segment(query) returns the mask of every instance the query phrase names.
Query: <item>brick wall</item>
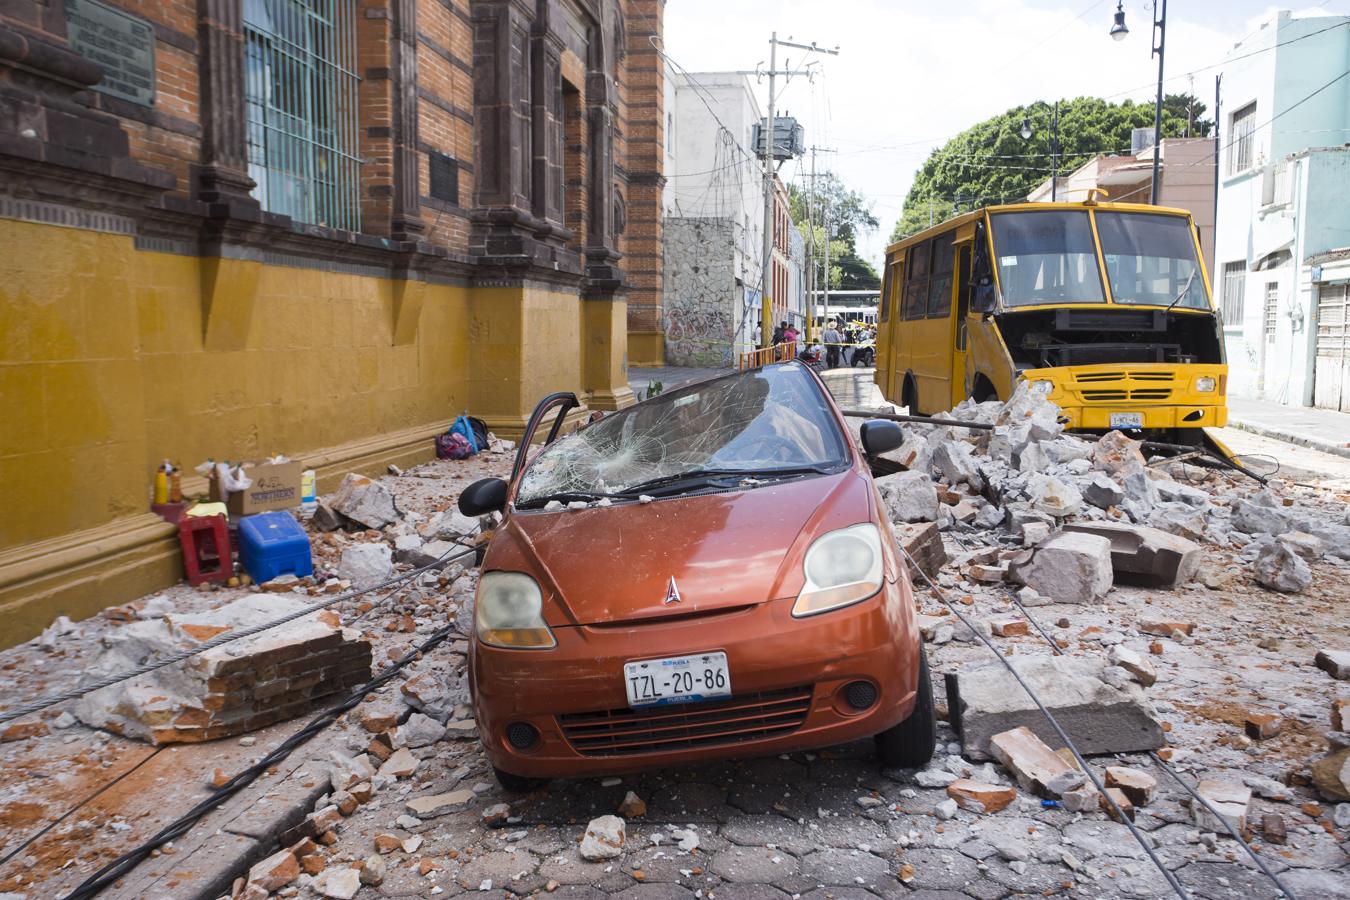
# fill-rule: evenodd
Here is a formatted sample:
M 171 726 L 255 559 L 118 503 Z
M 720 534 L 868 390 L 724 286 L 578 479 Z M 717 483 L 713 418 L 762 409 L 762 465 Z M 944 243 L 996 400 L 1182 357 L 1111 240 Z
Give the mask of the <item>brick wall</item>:
M 662 328 L 662 232 L 661 201 L 664 155 L 664 67 L 656 46 L 662 46 L 662 0 L 626 0 L 627 51 L 624 68 L 625 108 L 625 159 L 629 180 L 626 199 L 627 219 L 625 250 L 628 279 L 629 331 L 659 332 Z

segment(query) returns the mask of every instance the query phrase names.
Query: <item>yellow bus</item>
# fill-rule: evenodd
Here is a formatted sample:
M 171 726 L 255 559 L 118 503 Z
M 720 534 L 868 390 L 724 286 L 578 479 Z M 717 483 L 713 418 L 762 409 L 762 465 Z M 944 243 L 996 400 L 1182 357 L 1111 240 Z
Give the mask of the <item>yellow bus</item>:
M 1071 430 L 1144 430 L 1188 444 L 1200 443 L 1200 428 L 1226 425 L 1226 372 L 1220 319 L 1215 309 L 1194 223 L 1186 210 L 1091 200 L 1079 203 L 1029 203 L 987 207 L 960 216 L 888 246 L 880 306 L 875 380 L 887 399 L 921 415 L 945 411 L 966 398 L 1008 400 L 1020 379 L 1061 407 Z

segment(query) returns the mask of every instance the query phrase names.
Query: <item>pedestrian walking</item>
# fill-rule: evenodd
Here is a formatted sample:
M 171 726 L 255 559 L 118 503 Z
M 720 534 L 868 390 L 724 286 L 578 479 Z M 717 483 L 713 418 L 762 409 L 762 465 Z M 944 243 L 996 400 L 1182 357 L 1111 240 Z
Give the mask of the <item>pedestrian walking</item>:
M 795 345 L 799 337 L 799 333 L 794 325 L 787 324 L 783 333 L 783 341 L 791 347 L 791 354 L 794 358 L 796 354 L 796 349 Z
M 827 368 L 834 368 L 839 365 L 840 345 L 842 339 L 835 320 L 831 319 L 822 335 L 822 340 L 826 346 Z

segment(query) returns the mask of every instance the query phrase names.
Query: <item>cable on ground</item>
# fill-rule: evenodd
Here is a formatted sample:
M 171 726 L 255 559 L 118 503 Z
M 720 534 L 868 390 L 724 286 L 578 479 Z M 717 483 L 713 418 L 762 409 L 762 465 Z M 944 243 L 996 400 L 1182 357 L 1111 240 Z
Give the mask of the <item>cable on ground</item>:
M 1201 795 L 1174 769 L 1154 751 L 1147 751 L 1154 763 L 1185 789 L 1195 801 L 1199 801 L 1241 846 L 1252 859 L 1260 870 L 1264 874 L 1291 900 L 1296 900 L 1296 896 L 1268 867 L 1237 829 L 1232 826 L 1207 799 Z M 1055 655 L 1064 655 L 1063 651 L 1039 623 L 1027 610 L 1015 594 L 1010 592 L 1012 601 L 1036 630 L 1047 642 Z
M 1190 895 L 1173 874 L 1156 855 L 1147 837 L 1140 832 L 1106 791 L 1105 787 L 1093 771 L 1063 728 L 1017 671 L 982 632 L 977 629 L 916 562 L 904 547 L 900 546 L 911 570 L 919 573 L 932 591 L 1000 661 L 1027 694 L 1073 755 L 1079 767 L 1108 804 L 1116 819 L 1127 828 L 1179 897 L 1183 900 L 1189 900 Z
M 157 848 L 186 833 L 203 817 L 269 769 L 287 758 L 293 751 L 330 726 L 343 714 L 358 705 L 369 694 L 389 681 L 410 663 L 453 636 L 463 636 L 455 624 L 450 624 L 433 633 L 428 639 L 364 684 L 355 688 L 341 704 L 316 716 L 304 727 L 251 767 L 238 773 L 225 784 L 179 819 L 162 829 L 149 840 L 101 868 L 73 890 L 63 900 L 88 900 L 129 873 Z
M 386 580 L 371 587 L 342 593 L 266 623 L 217 636 L 195 647 L 121 673 L 104 677 L 88 684 L 39 699 L 20 707 L 0 712 L 0 724 L 38 712 L 55 705 L 183 661 L 215 648 L 274 628 L 346 600 L 399 584 L 427 571 L 441 568 L 477 552 L 477 548 L 471 548 L 453 555 L 449 551 L 433 562 Z M 466 546 L 457 542 L 454 546 Z

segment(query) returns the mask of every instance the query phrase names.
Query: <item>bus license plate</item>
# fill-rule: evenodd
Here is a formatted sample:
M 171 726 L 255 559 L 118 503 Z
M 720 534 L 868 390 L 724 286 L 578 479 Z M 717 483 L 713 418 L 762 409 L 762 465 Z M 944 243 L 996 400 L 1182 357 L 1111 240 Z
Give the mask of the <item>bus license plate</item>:
M 1144 418 L 1142 413 L 1112 413 L 1110 416 L 1110 428 L 1142 429 L 1144 425 Z
M 639 707 L 663 704 L 703 701 L 730 696 L 731 688 L 726 654 L 722 651 L 685 656 L 624 663 L 624 676 L 629 707 Z

